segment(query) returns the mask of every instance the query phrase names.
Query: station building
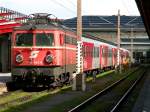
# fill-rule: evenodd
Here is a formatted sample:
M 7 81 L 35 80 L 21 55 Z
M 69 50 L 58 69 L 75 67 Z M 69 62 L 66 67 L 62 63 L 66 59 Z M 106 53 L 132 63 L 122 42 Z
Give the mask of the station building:
M 18 12 L 2 7 L 0 7 L 0 72 L 10 72 L 11 68 L 11 38 L 12 32 L 14 27 L 17 27 L 21 26 L 22 23 L 26 21 L 27 17 L 27 16 Z
M 133 61 L 136 62 L 142 62 L 142 63 L 149 60 L 150 56 L 149 57 L 150 47 L 150 41 L 149 39 L 143 23 L 141 16 L 127 16 L 124 15 L 120 16 L 120 21 L 121 39 L 121 47 L 125 48 L 131 51 L 132 49 L 133 53 Z M 117 18 L 119 18 L 115 15 L 109 16 L 98 16 L 100 15 L 94 16 L 89 15 L 87 16 L 82 16 L 82 19 L 83 33 L 86 33 L 91 35 L 96 36 L 105 40 L 107 40 L 113 42 L 117 44 Z M 74 18 L 68 19 L 64 21 L 64 24 L 74 30 L 76 30 L 77 19 L 75 16 Z

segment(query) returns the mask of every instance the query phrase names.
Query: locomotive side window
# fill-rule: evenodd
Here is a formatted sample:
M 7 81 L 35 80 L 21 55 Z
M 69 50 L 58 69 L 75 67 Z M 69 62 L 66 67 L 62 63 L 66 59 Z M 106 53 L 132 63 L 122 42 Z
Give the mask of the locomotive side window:
M 67 35 L 66 34 L 65 41 L 66 44 L 77 45 L 77 39 L 71 36 Z
M 43 33 L 37 33 L 36 36 L 36 46 L 53 46 L 54 42 L 54 34 L 50 33 L 49 34 Z
M 16 35 L 16 46 L 32 46 L 33 44 L 33 34 L 31 33 L 20 33 Z
M 77 45 L 77 39 L 76 38 L 72 38 L 72 43 L 73 45 Z

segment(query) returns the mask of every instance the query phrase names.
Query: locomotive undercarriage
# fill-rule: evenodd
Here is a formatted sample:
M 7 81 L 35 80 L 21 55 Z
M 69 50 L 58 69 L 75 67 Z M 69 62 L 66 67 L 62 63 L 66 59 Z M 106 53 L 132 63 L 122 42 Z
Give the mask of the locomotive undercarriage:
M 25 86 L 30 87 L 49 87 L 47 88 L 54 87 L 60 87 L 66 84 L 69 84 L 72 80 L 71 76 L 74 71 L 75 73 L 75 65 L 67 65 L 69 66 L 64 66 L 48 67 L 42 68 L 44 67 L 14 67 L 12 70 L 12 80 L 15 84 L 20 86 L 23 87 Z M 93 74 L 98 74 L 108 70 L 114 69 L 114 67 L 110 66 L 108 67 L 103 68 L 101 69 L 96 68 L 98 69 L 89 70 L 84 72 L 88 78 L 88 76 L 93 76 Z M 66 71 L 68 72 L 65 72 Z
M 40 67 L 35 67 L 37 68 L 29 67 L 16 67 L 12 69 L 12 81 L 18 85 L 19 84 L 21 86 L 35 86 L 52 87 L 63 86 L 65 84 L 69 84 L 70 82 L 71 77 L 70 74 L 72 74 L 75 70 L 74 71 L 75 66 L 74 68 L 75 65 L 67 65 L 69 66 L 58 67 L 60 66 L 54 67 L 44 67 L 46 68 Z M 68 72 L 65 72 L 66 71 Z

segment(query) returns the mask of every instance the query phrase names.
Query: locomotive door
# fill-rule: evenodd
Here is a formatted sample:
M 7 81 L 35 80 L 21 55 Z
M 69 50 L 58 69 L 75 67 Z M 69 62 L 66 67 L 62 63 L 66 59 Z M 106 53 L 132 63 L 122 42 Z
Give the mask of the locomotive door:
M 10 72 L 11 66 L 11 53 L 10 55 L 11 51 L 11 40 L 10 39 L 11 35 L 7 34 L 8 35 L 1 35 L 0 38 L 0 72 Z
M 74 73 L 72 72 L 76 70 L 76 43 L 75 42 L 77 41 L 74 41 L 75 39 L 74 35 L 66 34 L 64 36 L 64 43 L 62 53 L 62 60 L 64 67 L 63 65 L 64 70 L 63 68 L 64 72 L 62 73 L 67 73 L 65 72 L 70 73 Z
M 61 43 L 63 43 L 62 47 L 63 45 L 62 53 L 62 57 L 61 55 L 62 61 L 62 73 L 66 73 L 66 43 L 65 38 L 66 40 L 66 34 L 61 34 L 60 37 L 61 35 L 60 39 L 61 37 Z

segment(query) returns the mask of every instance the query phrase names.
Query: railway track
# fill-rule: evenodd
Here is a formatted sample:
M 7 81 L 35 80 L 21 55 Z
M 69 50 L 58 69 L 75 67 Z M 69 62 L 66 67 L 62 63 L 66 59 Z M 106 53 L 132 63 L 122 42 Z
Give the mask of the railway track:
M 36 96 L 37 97 L 36 93 L 37 94 L 39 94 L 39 95 L 43 94 L 43 93 L 47 95 L 50 94 L 55 93 L 53 92 L 58 91 L 56 90 L 60 88 L 55 88 L 57 89 L 53 89 L 53 90 L 48 92 L 46 88 L 46 91 L 45 89 L 40 91 L 32 90 L 34 91 L 30 91 L 24 92 L 27 90 L 23 90 L 19 89 L 11 91 L 5 92 L 2 94 L 0 96 L 2 99 L 0 99 L 4 101 L 0 101 L 0 110 L 2 109 L 11 107 L 16 105 L 21 104 L 25 102 L 31 101 L 35 99 L 35 94 Z M 112 73 L 114 71 L 110 71 L 108 74 Z M 69 85 L 65 87 L 67 87 L 67 88 L 71 86 Z M 12 86 L 11 83 L 10 81 L 10 86 Z M 92 81 L 90 80 L 88 79 L 88 81 Z M 20 95 L 23 94 L 25 95 Z M 6 87 L 5 85 L 4 87 Z
M 27 102 L 33 100 L 34 100 L 35 94 L 38 94 L 35 92 L 36 93 L 32 92 L 34 93 L 30 92 L 25 93 L 25 95 L 20 95 L 25 91 L 20 90 L 16 90 L 18 91 L 7 92 L 0 96 L 4 98 L 5 97 L 9 97 L 13 94 L 16 94 L 15 98 L 11 99 L 11 98 L 8 100 L 4 102 L 0 102 L 0 108 L 4 108 L 7 107 L 5 108 L 9 107 L 8 108 L 15 105 L 22 104 L 23 102 Z M 43 90 L 44 95 L 45 94 L 49 94 L 49 92 L 46 92 L 48 90 L 45 90 L 45 93 Z M 40 92 L 39 95 L 41 94 Z M 55 92 L 55 89 L 54 90 Z
M 80 112 L 89 111 L 85 109 L 88 108 L 90 108 L 89 105 L 94 104 L 96 100 L 102 97 L 103 96 L 104 96 L 106 97 L 108 93 L 110 97 L 111 95 L 111 93 L 110 92 L 117 86 L 121 83 L 123 82 L 129 77 L 133 74 L 137 72 L 137 71 L 133 71 L 133 72 L 119 80 L 115 82 L 101 91 L 89 98 L 80 104 L 68 111 L 69 112 Z M 140 80 L 143 76 L 145 72 L 142 71 L 142 69 L 140 73 L 142 73 L 142 74 L 134 83 L 125 93 L 118 101 L 118 102 L 115 103 L 115 105 L 113 104 L 115 106 L 111 106 L 111 109 L 110 106 L 108 110 L 108 108 L 104 111 L 109 111 L 113 112 L 117 110 L 119 106 L 124 100 L 129 93 L 130 95 L 130 90 L 131 92 L 134 87 Z M 139 71 L 141 70 L 138 70 L 138 72 Z M 108 100 L 110 100 L 109 98 Z M 101 103 L 103 103 L 102 101 Z
M 118 107 L 119 108 L 122 103 L 123 105 L 123 103 L 127 98 L 127 97 L 135 87 L 143 77 L 145 75 L 146 71 L 144 71 L 144 72 L 133 84 L 124 94 L 116 104 L 115 106 L 114 104 L 114 106 L 111 110 L 110 112 L 114 112 L 118 111 Z

